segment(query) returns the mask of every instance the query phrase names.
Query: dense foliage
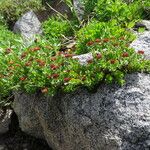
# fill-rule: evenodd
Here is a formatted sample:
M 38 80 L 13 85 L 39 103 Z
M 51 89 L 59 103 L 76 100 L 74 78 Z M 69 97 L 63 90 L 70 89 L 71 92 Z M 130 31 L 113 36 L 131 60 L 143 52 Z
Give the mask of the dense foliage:
M 29 10 L 31 10 L 31 9 L 35 11 L 41 9 L 42 5 L 42 1 L 40 0 L 1 0 L 0 3 L 0 16 L 1 20 L 0 21 L 5 21 L 5 23 L 11 23 L 15 21 L 24 13 Z
M 137 71 L 148 72 L 150 71 L 150 62 L 143 59 L 144 57 L 144 49 L 137 52 L 133 49 L 129 47 L 130 43 L 136 38 L 128 29 L 133 27 L 135 22 L 140 19 L 143 15 L 144 8 L 149 6 L 149 4 L 146 0 L 142 5 L 137 5 L 141 2 L 139 0 L 132 3 L 128 4 L 120 0 L 91 0 L 93 1 L 84 0 L 85 8 L 84 6 L 85 12 L 83 23 L 79 23 L 75 18 L 68 20 L 68 18 L 60 16 L 51 17 L 43 23 L 44 36 L 38 37 L 33 44 L 28 47 L 24 47 L 19 36 L 12 33 L 5 27 L 1 25 L 0 30 L 0 94 L 1 101 L 4 105 L 8 104 L 6 100 L 13 90 L 22 90 L 29 93 L 41 92 L 41 93 L 53 95 L 59 91 L 70 92 L 81 86 L 91 90 L 93 89 L 102 82 L 111 83 L 116 82 L 122 85 L 125 83 L 124 78 L 125 74 L 128 73 Z M 81 65 L 79 60 L 74 58 L 75 55 L 85 54 L 86 53 L 92 53 L 93 58 L 88 60 L 86 65 Z M 66 48 L 62 50 L 63 42 L 67 39 L 68 41 L 71 36 L 76 40 L 76 46 L 72 49 Z M 15 13 L 12 11 L 11 15 L 17 17 L 16 12 L 20 12 L 20 8 L 16 8 Z M 0 13 L 1 14 L 5 13 L 7 9 L 4 9 L 3 13 Z M 73 16 L 77 16 L 74 13 Z M 2 12 L 1 8 L 0 12 Z

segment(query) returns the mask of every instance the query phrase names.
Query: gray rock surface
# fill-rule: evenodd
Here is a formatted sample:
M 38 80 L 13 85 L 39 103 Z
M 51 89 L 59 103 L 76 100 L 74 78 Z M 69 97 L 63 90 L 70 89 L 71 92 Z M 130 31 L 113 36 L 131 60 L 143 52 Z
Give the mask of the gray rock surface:
M 150 59 L 150 31 L 145 31 L 145 32 L 137 34 L 137 36 L 138 36 L 136 40 L 131 43 L 130 47 L 134 48 L 136 52 L 137 51 L 140 50 L 144 50 L 145 57 L 146 59 Z
M 77 59 L 76 58 L 78 59 L 80 64 L 83 65 L 87 65 L 88 61 L 88 60 L 92 60 L 93 58 L 93 57 L 92 53 L 88 53 L 84 54 L 75 56 L 73 56 L 73 59 Z
M 38 137 L 45 138 L 50 146 L 55 150 L 150 150 L 150 74 L 145 74 L 137 73 L 135 74 L 130 74 L 126 76 L 126 83 L 122 88 L 115 84 L 109 85 L 104 84 L 98 87 L 97 91 L 94 93 L 90 93 L 85 89 L 80 89 L 70 94 L 59 94 L 54 97 L 50 97 L 41 95 L 40 93 L 38 94 L 29 95 L 22 92 L 14 92 L 15 98 L 14 104 L 13 106 L 14 110 L 18 116 L 21 129 L 31 135 Z
M 5 111 L 1 109 L 0 110 L 0 134 L 4 134 L 4 133 L 8 132 L 10 123 L 11 123 L 11 116 L 13 112 L 11 109 L 8 109 Z
M 30 11 L 26 13 L 15 23 L 13 31 L 16 33 L 20 33 L 23 37 L 25 41 L 25 42 L 30 43 L 32 43 L 34 41 L 35 37 L 37 34 L 41 34 L 42 32 L 41 28 L 41 24 L 37 17 L 33 11 Z
M 82 21 L 83 20 L 84 10 L 84 1 L 82 0 L 73 0 L 73 5 L 78 18 L 78 20 Z
M 150 21 L 148 20 L 142 20 L 142 21 L 135 24 L 135 28 L 137 28 L 137 29 L 141 27 L 146 29 L 146 30 L 150 31 Z

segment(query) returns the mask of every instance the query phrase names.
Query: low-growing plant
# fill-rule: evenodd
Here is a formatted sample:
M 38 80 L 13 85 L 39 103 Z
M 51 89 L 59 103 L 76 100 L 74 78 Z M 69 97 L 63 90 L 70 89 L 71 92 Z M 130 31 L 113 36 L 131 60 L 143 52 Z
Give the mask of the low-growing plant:
M 124 28 L 120 27 L 117 23 L 116 20 L 112 20 L 114 21 L 107 22 L 103 22 L 93 21 L 91 22 L 83 28 L 80 29 L 77 33 L 77 48 L 76 53 L 78 54 L 90 52 L 90 50 L 88 48 L 88 41 L 92 41 L 98 38 L 103 39 L 108 39 L 113 37 L 117 38 L 121 38 L 123 35 L 125 39 L 124 40 L 126 43 L 127 44 L 135 39 L 135 36 Z M 106 42 L 106 43 L 102 45 L 103 50 L 104 49 L 108 47 L 110 42 Z M 115 41 L 116 43 L 118 42 L 116 41 Z
M 100 21 L 109 21 L 113 19 L 118 20 L 116 21 L 120 24 L 123 24 L 132 21 L 136 20 L 134 21 L 136 21 L 140 18 L 139 11 L 138 12 L 139 3 L 135 2 L 136 3 L 129 4 L 129 5 L 121 0 L 99 0 L 95 9 L 95 14 L 96 18 Z
M 22 43 L 22 38 L 18 35 L 15 34 L 8 30 L 6 26 L 2 25 L 0 25 L 0 53 L 2 50 L 2 48 L 15 47 L 19 47 L 17 48 L 21 47 Z
M 65 37 L 69 36 L 73 36 L 73 29 L 71 24 L 67 20 L 63 19 L 59 16 L 60 17 L 52 17 L 48 19 L 48 20 L 43 23 L 43 29 L 45 36 L 47 39 L 56 38 L 59 40 L 60 40 Z
M 137 53 L 133 49 L 129 48 L 125 41 L 125 36 L 120 38 L 116 37 L 109 38 L 111 39 L 101 38 L 93 39 L 93 41 L 88 41 L 87 45 L 92 53 L 93 58 L 87 61 L 87 65 L 81 65 L 78 59 L 74 59 L 73 56 L 75 55 L 73 51 L 67 50 L 69 51 L 62 52 L 58 51 L 53 45 L 43 41 L 41 42 L 39 41 L 34 44 L 28 48 L 25 48 L 23 51 L 17 52 L 13 49 L 8 48 L 3 50 L 0 55 L 0 67 L 2 68 L 0 71 L 0 83 L 1 95 L 5 95 L 13 90 L 22 90 L 29 93 L 41 92 L 41 93 L 53 95 L 59 91 L 71 92 L 81 86 L 86 87 L 89 89 L 93 89 L 97 84 L 104 81 L 108 83 L 113 83 L 111 82 L 116 81 L 122 85 L 124 84 L 124 76 L 127 72 L 138 71 L 149 71 L 148 62 L 143 61 L 143 57 L 144 51 L 142 50 Z M 105 45 L 108 44 L 107 49 L 103 50 L 102 45 Z

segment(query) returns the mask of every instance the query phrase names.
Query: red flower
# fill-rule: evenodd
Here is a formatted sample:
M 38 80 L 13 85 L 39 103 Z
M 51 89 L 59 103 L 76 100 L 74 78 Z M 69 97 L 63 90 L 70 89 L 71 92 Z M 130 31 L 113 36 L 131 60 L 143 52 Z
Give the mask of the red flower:
M 72 78 L 64 78 L 64 82 L 69 82 L 71 79 Z
M 114 59 L 110 60 L 111 65 L 112 64 L 115 64 L 116 60 Z
M 26 77 L 21 77 L 20 80 L 22 81 L 26 80 Z
M 32 51 L 37 51 L 41 49 L 40 47 L 35 47 L 30 50 Z
M 45 61 L 39 59 L 35 60 L 38 62 L 39 66 L 45 66 Z
M 59 75 L 57 74 L 52 74 L 51 77 L 55 79 L 59 77 Z
M 48 88 L 47 87 L 42 89 L 41 90 L 42 93 L 47 93 L 48 92 Z
M 88 59 L 90 60 L 87 60 L 88 65 L 89 64 L 93 62 L 93 59 Z
M 51 57 L 51 59 L 50 57 L 51 61 L 55 61 L 56 59 L 56 57 Z
M 95 43 L 93 41 L 89 41 L 89 43 L 88 41 L 86 45 L 89 46 L 93 45 Z
M 16 64 L 17 67 L 20 67 L 20 64 Z
M 25 65 L 26 66 L 30 66 L 32 64 L 30 62 L 26 62 Z
M 126 52 L 125 51 L 122 55 L 122 57 L 129 57 L 129 54 Z
M 97 55 L 96 53 L 96 58 L 99 59 L 103 58 L 102 57 L 102 56 L 99 52 Z
M 139 49 L 138 54 L 142 54 L 143 55 L 144 54 L 144 50 L 140 50 Z
M 59 68 L 60 67 L 53 64 L 51 64 L 50 67 L 52 70 L 55 70 Z
M 27 56 L 27 52 L 25 52 L 21 54 L 21 59 L 25 58 Z
M 64 57 L 69 58 L 67 57 L 72 57 L 74 55 L 72 54 L 64 54 Z
M 102 41 L 106 43 L 110 41 L 109 40 L 108 38 L 104 38 L 106 39 L 102 39 L 104 40 Z
M 7 54 L 11 53 L 12 49 L 11 48 L 7 48 L 5 52 Z
M 100 41 L 101 43 L 101 39 L 96 39 L 95 42 L 99 43 Z
M 121 39 L 119 40 L 125 40 L 125 37 L 123 36 L 119 38 Z

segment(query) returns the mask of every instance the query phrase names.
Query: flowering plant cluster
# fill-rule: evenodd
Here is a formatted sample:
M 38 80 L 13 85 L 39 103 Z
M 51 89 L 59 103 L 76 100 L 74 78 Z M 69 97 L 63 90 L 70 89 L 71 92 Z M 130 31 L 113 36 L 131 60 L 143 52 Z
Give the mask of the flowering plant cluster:
M 0 55 L 0 68 L 1 66 L 0 75 L 0 86 L 1 94 L 5 95 L 14 90 L 23 90 L 29 93 L 34 93 L 36 92 L 47 93 L 53 96 L 56 92 L 61 91 L 70 92 L 81 86 L 87 87 L 88 89 L 92 89 L 101 82 L 105 82 L 110 83 L 114 81 L 122 85 L 124 84 L 124 74 L 128 72 L 144 70 L 147 62 L 143 61 L 143 57 L 144 51 L 142 50 L 137 53 L 132 49 L 128 47 L 124 41 L 125 37 L 123 36 L 118 39 L 114 37 L 108 38 L 98 38 L 93 40 L 86 43 L 88 50 L 92 52 L 93 58 L 87 61 L 87 65 L 81 65 L 78 59 L 74 59 L 73 56 L 76 55 L 75 52 L 67 49 L 64 51 L 60 51 L 52 45 L 50 45 L 46 42 L 36 41 L 36 43 L 29 47 L 18 53 L 15 49 L 11 48 L 7 48 L 2 51 Z M 107 49 L 103 49 L 103 45 L 107 44 Z
M 5 100 L 12 91 L 17 90 L 21 90 L 28 93 L 39 93 L 48 94 L 52 96 L 59 92 L 71 92 L 82 86 L 90 90 L 95 89 L 100 83 L 104 82 L 109 83 L 116 82 L 122 85 L 125 83 L 124 77 L 126 73 L 139 71 L 146 72 L 150 72 L 150 61 L 144 59 L 144 50 L 140 50 L 136 53 L 134 49 L 130 48 L 130 44 L 136 37 L 126 28 L 131 28 L 134 24 L 134 20 L 138 19 L 133 12 L 136 12 L 137 8 L 128 10 L 128 5 L 120 0 L 114 1 L 110 0 L 106 1 L 88 0 L 85 6 L 85 12 L 84 16 L 85 20 L 71 19 L 70 20 L 62 15 L 59 17 L 52 17 L 43 23 L 43 35 L 37 38 L 33 44 L 26 48 L 22 43 L 19 37 L 15 35 L 2 26 L 0 26 L 0 103 L 4 102 L 4 106 L 7 102 Z M 72 56 L 84 54 L 86 53 L 92 53 L 92 57 L 88 59 L 86 65 L 80 64 L 81 61 L 76 57 Z M 67 48 L 69 41 L 73 41 L 73 48 Z M 74 14 L 72 18 L 78 15 Z M 100 7 L 102 3 L 104 7 Z M 132 6 L 139 6 L 136 4 Z

